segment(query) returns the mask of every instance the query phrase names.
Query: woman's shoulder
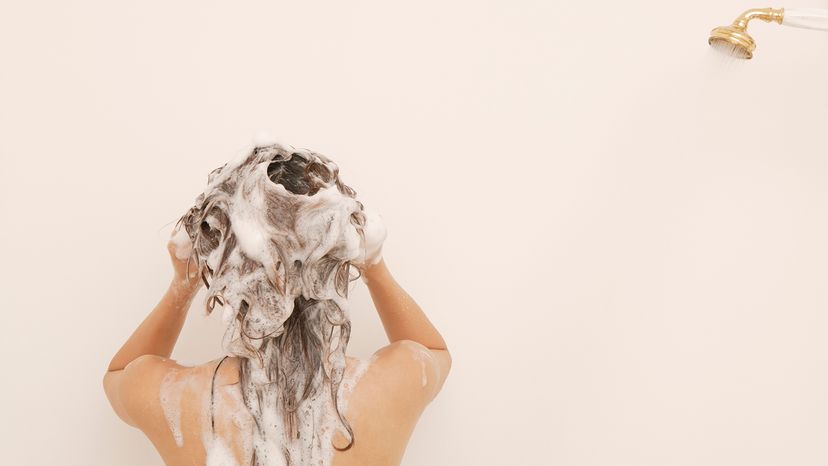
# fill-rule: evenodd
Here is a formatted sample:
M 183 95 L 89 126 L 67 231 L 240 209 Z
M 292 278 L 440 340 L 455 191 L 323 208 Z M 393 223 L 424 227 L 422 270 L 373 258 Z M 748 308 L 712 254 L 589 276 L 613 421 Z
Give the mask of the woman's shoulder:
M 400 461 L 408 441 L 421 414 L 443 383 L 445 366 L 441 359 L 440 350 L 433 350 L 413 341 L 403 340 L 389 344 L 376 352 L 367 360 L 349 358 L 343 385 L 347 385 L 350 379 L 353 386 L 348 394 L 344 397 L 346 402 L 345 417 L 351 424 L 354 434 L 354 446 L 349 450 L 336 453 L 333 465 L 338 466 L 348 466 L 352 464 L 392 464 Z
M 426 404 L 434 398 L 442 387 L 451 365 L 451 358 L 446 350 L 431 349 L 418 342 L 410 340 L 398 340 L 378 350 L 371 359 L 376 373 L 375 382 L 398 391 L 407 392 L 414 398 Z
M 133 387 L 137 390 L 152 395 L 158 394 L 154 389 L 172 381 L 185 379 L 200 382 L 206 379 L 210 379 L 220 370 L 221 377 L 233 383 L 238 381 L 237 374 L 233 382 L 234 375 L 238 372 L 232 370 L 238 367 L 238 362 L 229 358 L 220 358 L 196 365 L 190 364 L 173 359 L 160 356 L 147 354 L 136 358 L 125 367 L 125 371 L 134 382 Z
M 208 433 L 214 421 L 208 416 L 215 414 L 215 428 L 217 432 L 228 430 L 227 411 L 237 412 L 242 409 L 235 395 L 239 379 L 237 358 L 223 357 L 201 364 L 193 365 L 167 358 L 147 355 L 134 360 L 135 391 L 137 427 L 149 438 L 167 464 L 179 464 L 188 463 L 181 458 L 201 458 L 205 454 L 204 435 Z
M 195 400 L 203 398 L 213 383 L 214 375 L 224 385 L 238 383 L 237 361 L 221 358 L 197 365 L 183 364 L 173 359 L 148 354 L 138 357 L 127 365 L 124 370 L 124 397 L 128 400 L 131 413 L 137 427 L 149 435 L 157 431 L 164 432 L 168 426 L 169 413 L 181 399 Z

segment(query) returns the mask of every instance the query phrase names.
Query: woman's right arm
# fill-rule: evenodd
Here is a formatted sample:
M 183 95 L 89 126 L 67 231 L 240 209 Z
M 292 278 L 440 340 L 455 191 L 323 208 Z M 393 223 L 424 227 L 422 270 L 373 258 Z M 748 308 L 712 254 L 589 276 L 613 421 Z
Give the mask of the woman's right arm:
M 415 368 L 429 366 L 428 375 L 423 375 L 423 387 L 428 386 L 430 394 L 429 399 L 433 398 L 441 388 L 451 366 L 451 357 L 443 338 L 414 299 L 398 284 L 387 267 L 383 258 L 376 263 L 362 269 L 363 280 L 368 287 L 372 299 L 391 345 L 381 350 L 378 354 L 389 351 L 396 354 L 397 359 L 413 359 Z

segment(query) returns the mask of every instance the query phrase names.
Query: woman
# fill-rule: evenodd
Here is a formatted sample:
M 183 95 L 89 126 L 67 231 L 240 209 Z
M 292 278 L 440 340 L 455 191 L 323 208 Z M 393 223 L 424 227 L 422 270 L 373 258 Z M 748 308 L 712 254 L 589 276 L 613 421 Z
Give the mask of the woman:
M 418 305 L 393 278 L 381 254 L 385 231 L 378 216 L 366 212 L 353 190 L 340 181 L 337 165 L 322 155 L 277 144 L 257 146 L 248 156 L 210 172 L 207 189 L 197 197 L 195 205 L 181 218 L 168 245 L 175 276 L 161 300 L 113 358 L 104 377 L 104 388 L 114 410 L 123 421 L 144 431 L 168 465 L 399 465 L 409 438 L 423 409 L 439 392 L 452 364 L 445 342 Z M 169 359 L 194 296 L 204 283 L 208 288 L 206 300 L 208 312 L 221 306 L 227 328 L 223 342 L 227 357 L 188 368 Z M 347 298 L 352 266 L 366 284 L 390 342 L 365 362 L 344 355 L 350 333 Z

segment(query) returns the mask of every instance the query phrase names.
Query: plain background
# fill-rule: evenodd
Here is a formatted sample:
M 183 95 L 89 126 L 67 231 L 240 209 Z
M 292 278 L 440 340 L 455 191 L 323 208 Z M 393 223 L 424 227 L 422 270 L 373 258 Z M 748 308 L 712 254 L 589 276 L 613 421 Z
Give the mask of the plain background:
M 825 141 L 828 103 L 828 34 L 757 23 L 750 28 L 759 45 L 754 61 L 736 62 L 718 57 L 706 44 L 709 30 L 758 5 L 739 1 L 427 1 L 189 2 L 4 2 L 0 10 L 0 280 L 2 304 L 2 464 L 46 465 L 158 465 L 161 460 L 142 434 L 119 421 L 106 402 L 100 382 L 110 358 L 160 298 L 172 274 L 164 243 L 170 228 L 205 185 L 207 172 L 245 151 L 256 131 L 265 129 L 283 141 L 330 155 L 364 203 L 380 211 L 390 231 L 384 254 L 393 273 L 426 310 L 453 350 L 454 369 L 443 391 L 423 416 L 405 457 L 404 465 L 828 465 L 828 290 L 828 154 Z M 173 357 L 199 363 L 220 355 L 220 318 L 205 318 L 198 296 Z M 352 354 L 366 357 L 386 341 L 363 284 L 354 282 Z M 828 7 L 828 2 L 800 0 L 796 6 Z

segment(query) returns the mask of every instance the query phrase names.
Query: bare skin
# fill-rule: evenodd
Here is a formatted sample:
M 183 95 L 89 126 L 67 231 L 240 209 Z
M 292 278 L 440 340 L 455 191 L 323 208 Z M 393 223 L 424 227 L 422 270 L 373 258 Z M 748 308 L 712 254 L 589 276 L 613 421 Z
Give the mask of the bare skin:
M 169 288 L 157 305 L 112 359 L 103 381 L 104 389 L 113 408 L 121 419 L 144 432 L 152 442 L 167 465 L 203 465 L 207 459 L 202 438 L 213 433 L 232 451 L 238 465 L 250 464 L 249 449 L 243 448 L 251 443 L 249 428 L 251 420 L 239 395 L 239 358 L 227 358 L 219 367 L 213 388 L 213 376 L 220 359 L 193 367 L 182 366 L 169 359 L 179 335 L 191 302 L 201 285 L 191 264 L 189 281 L 186 262 L 176 258 L 174 245 L 169 242 L 168 247 L 174 269 L 174 277 Z M 352 392 L 344 394 L 347 407 L 343 413 L 353 428 L 355 441 L 351 449 L 333 452 L 333 466 L 398 465 L 418 419 L 425 408 L 441 389 L 451 367 L 451 358 L 444 340 L 418 305 L 393 278 L 384 260 L 363 268 L 362 274 L 390 342 L 376 352 Z M 164 384 L 177 383 L 181 394 L 181 437 L 177 443 L 163 410 L 160 395 Z M 359 365 L 358 360 L 348 357 L 345 378 L 351 378 Z M 334 437 L 335 446 L 343 446 L 348 443 L 343 435 Z M 211 406 L 214 412 L 214 431 L 210 421 Z M 216 393 L 211 405 L 211 387 Z

